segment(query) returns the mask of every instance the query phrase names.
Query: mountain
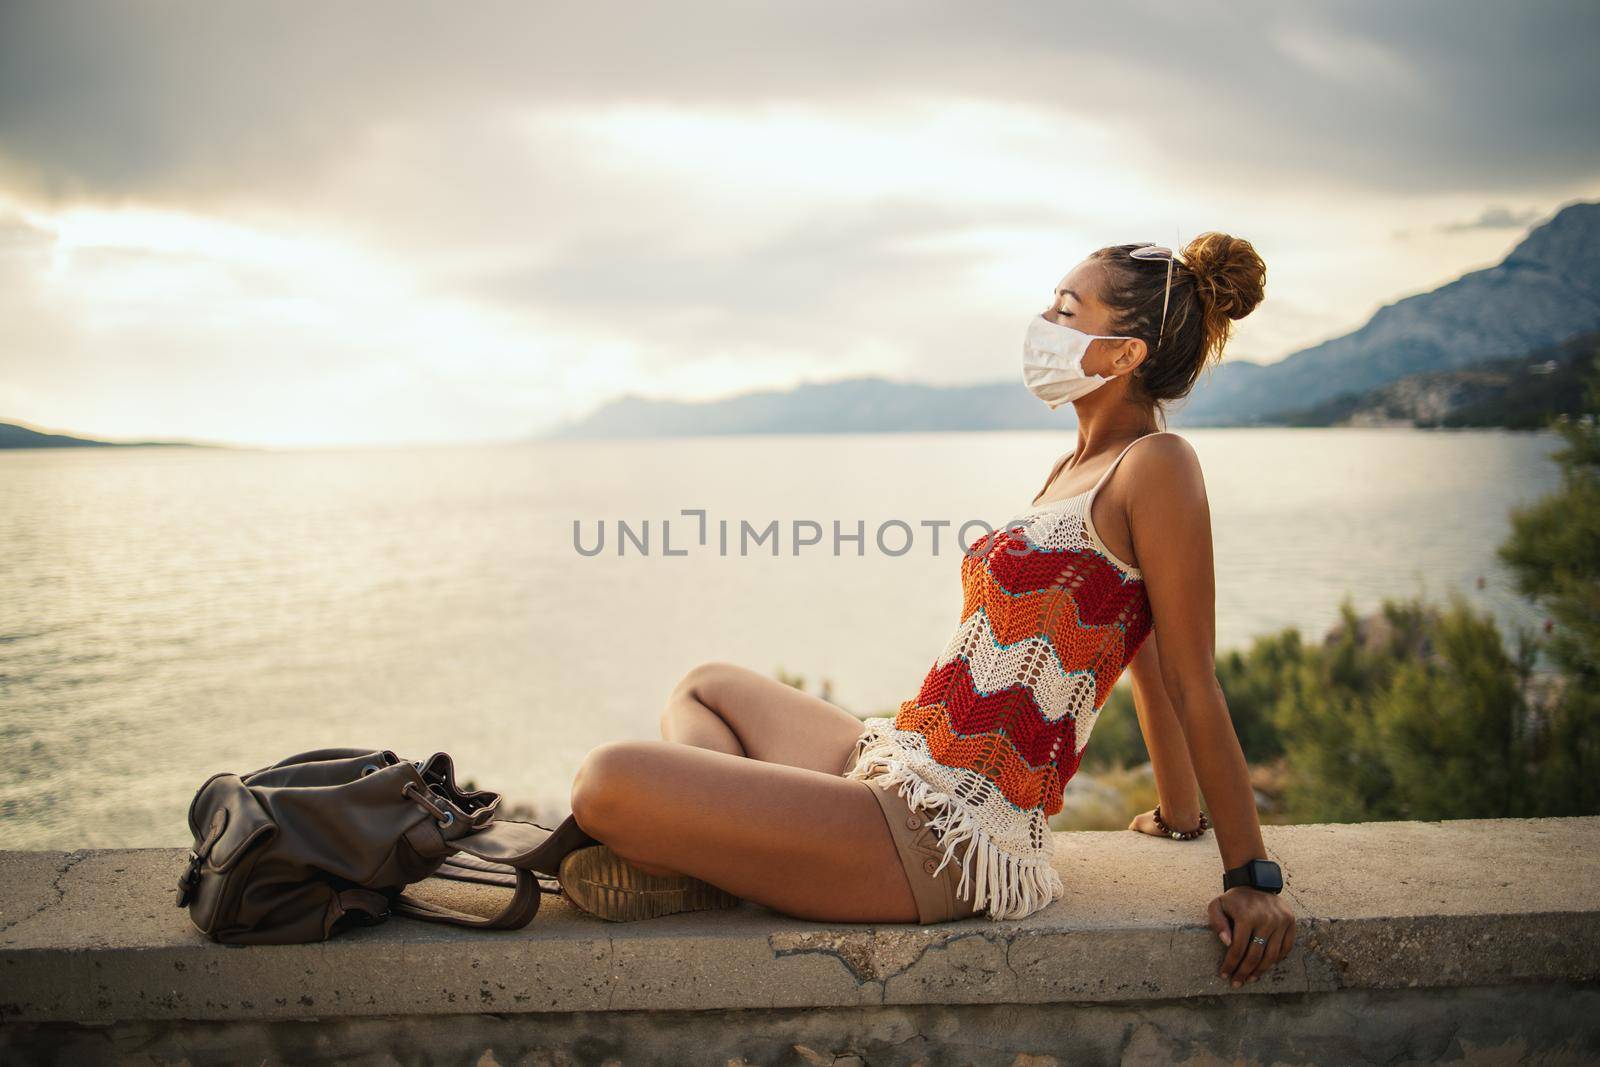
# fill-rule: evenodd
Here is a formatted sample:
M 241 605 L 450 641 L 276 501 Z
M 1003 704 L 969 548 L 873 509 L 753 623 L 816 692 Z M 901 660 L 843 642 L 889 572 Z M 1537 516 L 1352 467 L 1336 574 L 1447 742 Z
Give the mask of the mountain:
M 18 424 L 0 423 L 0 449 L 74 448 L 121 447 L 206 447 L 183 442 L 159 441 L 133 442 L 115 442 L 49 433 Z
M 1488 359 L 1512 359 L 1600 328 L 1600 203 L 1573 203 L 1530 231 L 1499 265 L 1468 273 L 1437 289 L 1386 304 L 1356 331 L 1298 352 L 1272 365 L 1229 361 L 1204 374 L 1191 395 L 1169 411 L 1171 426 L 1272 425 L 1308 417 L 1336 419 L 1333 410 L 1310 417 L 1305 409 L 1343 398 L 1347 406 L 1371 389 L 1420 373 L 1460 371 Z M 941 387 L 868 377 L 694 403 L 623 397 L 554 432 L 557 437 L 641 437 L 703 434 L 810 433 L 1061 428 L 1074 425 L 1070 406 L 1051 412 L 1015 380 L 966 387 Z
M 1280 416 L 1282 423 L 1300 426 L 1382 426 L 1543 428 L 1554 415 L 1576 415 L 1584 411 L 1586 382 L 1600 364 L 1600 333 L 1584 333 L 1557 345 L 1544 347 L 1525 356 L 1481 361 L 1457 371 L 1430 371 L 1409 375 L 1371 390 L 1348 393 L 1316 405 Z
M 723 400 L 694 403 L 652 400 L 628 396 L 604 405 L 589 416 L 557 430 L 553 436 L 566 438 L 635 437 L 728 434 L 841 433 L 1025 429 L 1057 429 L 1075 424 L 1070 406 L 1053 413 L 1018 382 L 948 387 L 895 382 L 873 376 L 805 385 L 790 390 L 747 393 Z
M 1600 202 L 1571 203 L 1532 231 L 1496 266 L 1468 273 L 1437 289 L 1385 305 L 1359 330 L 1293 354 L 1275 364 L 1223 363 L 1202 380 L 1182 407 L 1185 424 L 1234 425 L 1276 422 L 1275 416 L 1353 392 L 1360 392 L 1417 372 L 1456 370 L 1486 358 L 1523 354 L 1600 327 Z

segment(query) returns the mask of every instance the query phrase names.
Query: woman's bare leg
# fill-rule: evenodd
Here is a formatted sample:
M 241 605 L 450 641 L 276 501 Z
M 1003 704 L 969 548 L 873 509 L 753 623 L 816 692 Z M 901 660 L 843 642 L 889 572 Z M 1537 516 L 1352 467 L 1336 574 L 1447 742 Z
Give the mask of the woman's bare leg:
M 860 720 L 837 706 L 754 671 L 729 663 L 707 663 L 694 668 L 674 689 L 661 716 L 662 742 L 620 741 L 598 747 L 585 758 L 573 786 L 572 807 L 580 825 L 638 868 L 656 874 L 685 873 L 751 900 L 798 917 L 844 921 L 917 921 L 917 909 L 894 843 L 869 785 L 841 777 L 845 762 L 863 726 Z
M 871 786 L 839 775 L 846 753 L 839 755 L 839 767 L 824 771 L 750 758 L 674 742 L 625 740 L 605 743 L 586 755 L 573 785 L 572 808 L 580 826 L 625 859 L 647 870 L 683 873 L 708 882 L 735 895 L 802 919 L 851 922 L 915 922 L 919 918 L 910 886 Z
M 863 726 L 859 719 L 839 707 L 765 675 L 734 664 L 715 662 L 694 667 L 676 686 L 660 719 L 663 739 L 723 753 L 829 773 L 839 774 Z

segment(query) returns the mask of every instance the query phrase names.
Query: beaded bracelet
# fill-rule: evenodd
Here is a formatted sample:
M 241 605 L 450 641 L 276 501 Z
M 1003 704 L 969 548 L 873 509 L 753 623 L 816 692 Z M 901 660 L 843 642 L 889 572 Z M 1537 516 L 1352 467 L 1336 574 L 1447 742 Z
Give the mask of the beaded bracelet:
M 1153 812 L 1153 817 L 1159 829 L 1175 840 L 1187 840 L 1196 838 L 1205 833 L 1209 825 L 1206 813 L 1202 810 L 1199 816 L 1199 824 L 1195 829 L 1188 831 L 1181 831 L 1173 830 L 1162 818 L 1159 804 L 1157 804 Z

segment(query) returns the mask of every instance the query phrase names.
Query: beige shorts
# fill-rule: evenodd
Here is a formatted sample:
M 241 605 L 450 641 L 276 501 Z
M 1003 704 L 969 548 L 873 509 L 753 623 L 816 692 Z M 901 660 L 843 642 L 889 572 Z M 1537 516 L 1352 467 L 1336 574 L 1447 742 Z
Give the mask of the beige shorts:
M 882 811 L 916 902 L 920 924 L 928 924 L 968 918 L 974 915 L 970 879 L 965 900 L 957 895 L 966 844 L 958 845 L 942 871 L 934 875 L 943 857 L 936 833 L 928 824 L 926 813 L 914 809 L 889 785 L 884 784 L 880 777 L 866 780 Z M 852 750 L 842 773 L 848 773 L 856 764 L 862 746 L 858 743 Z

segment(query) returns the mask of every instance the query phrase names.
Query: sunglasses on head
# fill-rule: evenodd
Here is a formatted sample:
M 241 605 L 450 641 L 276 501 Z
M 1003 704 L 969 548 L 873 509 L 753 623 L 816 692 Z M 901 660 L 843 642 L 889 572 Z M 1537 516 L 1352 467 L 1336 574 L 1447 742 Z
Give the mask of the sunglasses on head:
M 1158 260 L 1165 259 L 1167 263 L 1167 271 L 1160 328 L 1156 347 L 1159 348 L 1161 340 L 1164 335 L 1164 328 L 1168 307 L 1174 262 L 1178 258 L 1171 248 L 1152 244 L 1143 246 L 1128 253 L 1132 258 L 1144 260 Z

